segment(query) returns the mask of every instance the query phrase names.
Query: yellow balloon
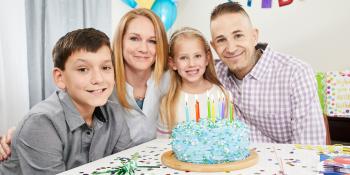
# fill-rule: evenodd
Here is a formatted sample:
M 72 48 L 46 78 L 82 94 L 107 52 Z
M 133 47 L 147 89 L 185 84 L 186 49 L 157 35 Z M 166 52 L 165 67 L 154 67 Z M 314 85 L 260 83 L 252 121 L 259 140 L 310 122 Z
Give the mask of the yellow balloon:
M 138 6 L 144 8 L 151 9 L 152 6 L 155 1 L 156 0 L 134 0 L 137 2 Z

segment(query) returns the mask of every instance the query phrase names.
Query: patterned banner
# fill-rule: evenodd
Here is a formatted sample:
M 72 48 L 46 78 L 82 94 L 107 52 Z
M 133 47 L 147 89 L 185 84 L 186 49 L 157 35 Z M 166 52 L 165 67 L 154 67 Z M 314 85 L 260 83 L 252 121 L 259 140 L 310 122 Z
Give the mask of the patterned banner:
M 272 6 L 272 0 L 262 0 L 262 8 L 271 8 Z
M 272 6 L 272 0 L 262 0 L 261 3 L 262 1 L 261 6 L 261 8 L 271 8 Z M 278 0 L 278 3 L 280 7 L 281 7 L 289 5 L 294 1 L 292 0 Z M 247 2 L 247 6 L 250 7 L 252 7 L 252 0 L 248 0 Z M 227 0 L 230 1 L 232 0 Z

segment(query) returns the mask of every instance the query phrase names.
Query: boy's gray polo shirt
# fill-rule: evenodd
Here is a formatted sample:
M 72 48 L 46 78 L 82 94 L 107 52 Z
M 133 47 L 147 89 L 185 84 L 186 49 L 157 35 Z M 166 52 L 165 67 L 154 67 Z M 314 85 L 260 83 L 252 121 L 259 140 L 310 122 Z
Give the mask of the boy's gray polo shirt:
M 11 147 L 12 153 L 10 159 L 0 164 L 0 174 L 55 174 L 107 156 L 130 147 L 132 144 L 130 137 L 129 130 L 125 122 L 122 107 L 117 104 L 108 102 L 103 106 L 95 109 L 93 121 L 93 126 L 89 128 L 76 109 L 67 93 L 61 91 L 57 91 L 44 101 L 39 103 L 31 109 L 29 113 L 17 128 L 16 132 L 13 138 Z

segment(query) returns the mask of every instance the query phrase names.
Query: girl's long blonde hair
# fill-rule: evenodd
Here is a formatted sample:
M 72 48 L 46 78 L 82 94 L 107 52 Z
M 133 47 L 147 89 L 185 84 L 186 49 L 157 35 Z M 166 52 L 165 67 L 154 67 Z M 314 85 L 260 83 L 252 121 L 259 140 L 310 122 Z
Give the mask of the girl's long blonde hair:
M 126 108 L 131 109 L 130 105 L 127 100 L 126 95 L 126 81 L 124 65 L 123 50 L 123 38 L 125 34 L 127 28 L 130 21 L 138 17 L 139 16 L 143 16 L 147 18 L 151 21 L 153 25 L 155 30 L 156 42 L 157 42 L 156 47 L 156 59 L 154 65 L 152 66 L 154 78 L 157 85 L 159 85 L 161 80 L 162 76 L 167 68 L 168 50 L 168 44 L 166 32 L 162 22 L 158 16 L 149 9 L 142 8 L 138 8 L 130 11 L 123 16 L 120 21 L 118 26 L 115 31 L 115 35 L 113 41 L 113 50 L 115 61 L 115 71 L 116 83 L 117 97 L 119 100 L 121 105 Z
M 174 32 L 171 36 L 169 46 L 170 44 L 169 55 L 170 57 L 174 58 L 174 49 L 177 41 L 181 38 L 191 38 L 198 39 L 202 43 L 207 55 L 209 56 L 208 60 L 208 64 L 204 73 L 204 79 L 215 85 L 219 86 L 221 90 L 225 97 L 226 102 L 226 106 L 228 106 L 228 102 L 229 100 L 228 95 L 225 90 L 223 86 L 217 77 L 215 70 L 214 62 L 211 50 L 209 45 L 202 34 L 197 30 L 193 28 L 188 27 L 184 27 Z M 178 72 L 171 69 L 169 69 L 171 82 L 170 81 L 170 86 L 168 94 L 162 98 L 161 107 L 161 121 L 167 124 L 167 127 L 170 131 L 176 125 L 177 121 L 177 116 L 176 111 L 180 92 L 182 84 L 182 79 Z

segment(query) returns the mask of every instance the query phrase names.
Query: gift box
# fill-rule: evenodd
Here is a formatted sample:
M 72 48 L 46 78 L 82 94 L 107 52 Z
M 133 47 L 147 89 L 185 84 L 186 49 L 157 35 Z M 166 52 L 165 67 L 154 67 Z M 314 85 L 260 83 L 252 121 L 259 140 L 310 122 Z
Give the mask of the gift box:
M 348 117 L 350 117 L 350 70 L 348 71 L 334 71 L 325 73 L 325 109 L 324 109 L 327 116 Z

